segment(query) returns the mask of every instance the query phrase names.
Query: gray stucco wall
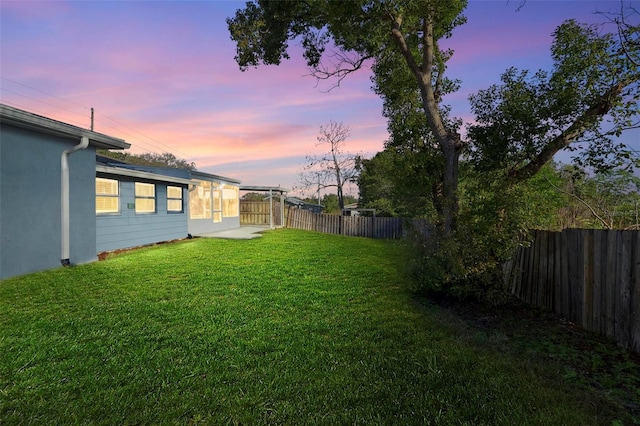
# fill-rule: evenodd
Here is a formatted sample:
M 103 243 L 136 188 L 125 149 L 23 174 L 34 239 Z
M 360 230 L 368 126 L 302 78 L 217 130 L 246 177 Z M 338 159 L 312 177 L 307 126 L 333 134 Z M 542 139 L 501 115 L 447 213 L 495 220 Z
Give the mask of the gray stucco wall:
M 188 237 L 187 222 L 188 213 L 187 190 L 183 187 L 183 199 L 184 213 L 167 213 L 167 185 L 163 182 L 141 181 L 148 183 L 155 183 L 156 189 L 156 213 L 146 214 L 136 214 L 135 209 L 129 209 L 127 205 L 135 203 L 134 181 L 122 176 L 117 177 L 106 175 L 100 175 L 100 177 L 119 180 L 120 200 L 120 214 L 114 214 L 94 215 L 97 243 L 97 253 L 108 251 L 144 245 Z M 172 186 L 183 186 L 176 184 L 168 184 Z
M 0 237 L 0 279 L 60 266 L 61 252 L 61 191 L 60 187 L 61 171 L 60 160 L 62 152 L 81 142 L 22 129 L 0 123 Z M 69 157 L 70 183 L 70 259 L 72 264 L 86 263 L 96 259 L 95 206 L 95 148 L 75 152 Z

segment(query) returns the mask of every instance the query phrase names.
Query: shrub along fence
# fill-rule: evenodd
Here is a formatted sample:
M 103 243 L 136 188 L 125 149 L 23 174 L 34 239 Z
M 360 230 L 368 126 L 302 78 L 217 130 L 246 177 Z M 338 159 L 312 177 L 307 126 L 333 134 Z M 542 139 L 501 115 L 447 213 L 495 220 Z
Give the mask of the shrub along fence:
M 341 235 L 356 236 L 383 239 L 394 239 L 401 238 L 407 230 L 407 222 L 404 218 L 376 217 L 356 217 L 322 214 L 318 214 L 306 210 L 295 208 L 290 208 L 287 217 L 287 227 L 297 229 L 308 230 Z
M 551 309 L 573 322 L 585 328 L 613 338 L 624 348 L 640 351 L 640 232 L 615 230 L 588 230 L 571 229 L 561 232 L 536 231 L 530 247 L 521 247 L 512 260 L 505 265 L 505 279 L 513 294 L 531 304 Z

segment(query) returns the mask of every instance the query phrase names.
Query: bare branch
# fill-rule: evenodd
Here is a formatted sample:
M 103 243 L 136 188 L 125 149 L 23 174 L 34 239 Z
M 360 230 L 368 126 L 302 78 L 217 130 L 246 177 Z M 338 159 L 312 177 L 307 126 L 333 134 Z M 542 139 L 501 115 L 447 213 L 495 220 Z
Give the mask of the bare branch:
M 630 5 L 625 7 L 624 2 L 620 1 L 620 12 L 616 14 L 599 11 L 598 14 L 602 16 L 608 21 L 616 26 L 618 37 L 620 41 L 620 46 L 626 57 L 633 65 L 640 66 L 640 59 L 638 56 L 638 49 L 640 49 L 640 27 L 632 25 L 629 21 L 630 17 L 640 14 L 635 8 Z
M 612 229 L 611 225 L 597 213 L 593 207 L 585 201 L 573 193 L 562 189 L 552 183 L 549 179 L 544 177 L 548 184 L 558 191 L 566 195 L 568 195 L 574 198 L 588 208 L 595 217 L 608 229 Z
M 359 156 L 343 151 L 343 145 L 352 130 L 343 124 L 331 121 L 328 125 L 321 126 L 316 145 L 327 149 L 329 151 L 319 155 L 307 155 L 307 164 L 300 175 L 300 182 L 305 189 L 316 188 L 321 189 L 331 187 L 336 187 L 340 208 L 344 207 L 343 189 L 347 183 L 352 181 L 357 175 L 356 160 Z
M 316 67 L 311 69 L 310 76 L 316 77 L 316 86 L 323 80 L 335 79 L 334 84 L 326 91 L 328 92 L 340 86 L 341 82 L 349 75 L 361 69 L 367 61 L 375 58 L 370 55 L 361 56 L 353 52 L 332 51 L 329 62 L 329 67 L 326 62 L 322 62 Z

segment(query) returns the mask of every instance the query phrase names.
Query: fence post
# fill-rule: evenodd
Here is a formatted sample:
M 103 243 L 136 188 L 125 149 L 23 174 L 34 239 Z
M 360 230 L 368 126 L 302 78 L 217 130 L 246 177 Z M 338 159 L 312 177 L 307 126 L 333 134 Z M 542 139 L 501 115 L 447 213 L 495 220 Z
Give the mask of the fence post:
M 640 352 L 640 232 L 635 232 L 632 239 L 633 243 L 631 269 L 631 280 L 632 286 L 630 290 L 630 307 L 631 305 L 630 320 L 631 323 L 630 328 L 630 338 L 629 347 L 637 352 Z
M 594 236 L 592 230 L 583 233 L 583 255 L 584 259 L 583 272 L 584 280 L 583 278 L 582 321 L 582 326 L 588 329 L 592 329 L 593 325 L 593 310 L 594 265 Z

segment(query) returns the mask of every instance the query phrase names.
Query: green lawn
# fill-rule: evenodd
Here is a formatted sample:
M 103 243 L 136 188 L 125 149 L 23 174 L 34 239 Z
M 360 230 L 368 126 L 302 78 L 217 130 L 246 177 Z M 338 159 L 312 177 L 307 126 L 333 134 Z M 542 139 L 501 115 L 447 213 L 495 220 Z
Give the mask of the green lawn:
M 402 271 L 403 247 L 397 242 L 344 237 L 291 230 L 268 231 L 263 238 L 246 241 L 196 239 L 132 251 L 97 263 L 24 276 L 0 282 L 0 424 L 368 424 L 539 424 L 560 425 L 608 424 L 616 418 L 602 412 L 602 400 L 564 384 L 554 367 L 545 368 L 509 353 L 468 343 L 438 317 L 438 311 L 415 302 L 405 287 Z

